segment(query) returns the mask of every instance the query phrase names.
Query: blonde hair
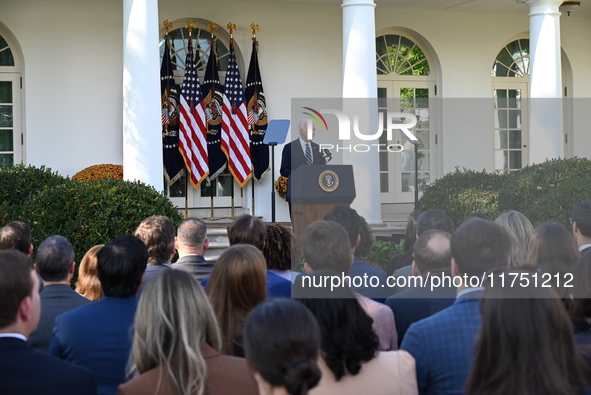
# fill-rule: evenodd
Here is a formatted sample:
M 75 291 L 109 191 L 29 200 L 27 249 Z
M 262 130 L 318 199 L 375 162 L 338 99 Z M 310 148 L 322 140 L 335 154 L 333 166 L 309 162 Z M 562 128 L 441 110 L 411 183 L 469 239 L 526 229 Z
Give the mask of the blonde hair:
M 223 352 L 229 355 L 235 354 L 236 340 L 242 335 L 247 314 L 266 299 L 266 264 L 264 256 L 256 247 L 246 244 L 238 244 L 232 246 L 224 252 L 216 262 L 206 289 L 213 305 L 223 336 L 224 341 Z
M 519 212 L 512 210 L 503 213 L 496 218 L 494 222 L 495 222 L 504 228 L 508 232 L 512 242 L 511 261 L 511 266 L 517 267 L 526 264 L 530 244 L 534 229 L 529 219 Z
M 94 246 L 87 251 L 82 260 L 79 266 L 78 280 L 76 286 L 76 292 L 77 292 L 84 297 L 92 301 L 98 301 L 103 295 L 101 284 L 97 272 L 97 268 L 98 260 L 97 256 L 98 252 L 104 245 L 102 244 Z
M 163 272 L 147 284 L 140 299 L 134 321 L 135 331 L 132 350 L 131 375 L 137 375 L 157 367 L 161 367 L 161 374 L 155 394 L 159 389 L 163 375 L 168 376 L 179 394 L 190 395 L 201 395 L 205 392 L 206 376 L 206 363 L 201 351 L 201 343 L 208 343 L 219 352 L 221 348 L 221 338 L 215 315 L 204 291 L 189 273 L 179 270 L 168 270 Z

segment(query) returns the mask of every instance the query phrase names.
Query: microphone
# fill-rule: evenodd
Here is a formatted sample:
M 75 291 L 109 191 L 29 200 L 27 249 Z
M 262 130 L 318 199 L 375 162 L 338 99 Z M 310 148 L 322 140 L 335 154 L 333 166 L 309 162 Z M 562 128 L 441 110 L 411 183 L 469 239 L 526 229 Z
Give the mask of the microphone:
M 332 156 L 331 152 L 327 149 L 322 149 L 323 156 L 327 164 L 331 159 L 332 161 Z

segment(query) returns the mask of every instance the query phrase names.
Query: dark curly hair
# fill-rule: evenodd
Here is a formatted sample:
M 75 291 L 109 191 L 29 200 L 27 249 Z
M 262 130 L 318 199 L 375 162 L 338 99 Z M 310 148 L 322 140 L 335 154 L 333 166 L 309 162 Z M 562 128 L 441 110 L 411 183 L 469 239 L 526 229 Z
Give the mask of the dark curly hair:
M 268 269 L 273 269 L 281 271 L 291 270 L 292 252 L 292 245 L 295 244 L 295 238 L 292 233 L 291 230 L 281 224 L 273 223 L 266 226 L 266 237 L 264 246 L 262 252 L 266 260 Z
M 316 318 L 319 324 L 322 336 L 321 348 L 323 353 L 323 358 L 337 380 L 347 374 L 355 375 L 360 372 L 363 362 L 367 362 L 376 356 L 378 348 L 378 339 L 372 328 L 373 320 L 369 317 L 361 306 L 351 289 L 346 287 L 337 287 L 332 289 L 329 297 L 327 297 L 326 290 L 319 287 L 303 287 L 301 277 L 296 280 L 292 292 L 292 297 L 306 306 Z M 327 270 L 318 270 L 309 275 L 315 277 L 338 276 L 335 272 Z M 313 279 L 313 284 L 318 281 Z

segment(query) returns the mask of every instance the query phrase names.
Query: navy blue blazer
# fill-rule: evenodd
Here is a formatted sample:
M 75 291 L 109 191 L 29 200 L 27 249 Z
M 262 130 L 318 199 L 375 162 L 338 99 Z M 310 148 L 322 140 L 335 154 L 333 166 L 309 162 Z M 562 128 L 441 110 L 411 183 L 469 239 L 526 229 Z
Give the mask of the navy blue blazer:
M 354 257 L 354 259 L 348 273 L 351 278 L 353 289 L 360 294 L 383 304 L 385 300 L 390 294 L 390 290 L 387 285 L 387 276 L 385 271 L 376 268 L 365 262 Z M 373 277 L 377 278 L 379 282 L 376 287 L 371 286 L 370 280 Z M 354 277 L 360 277 L 356 281 Z M 363 276 L 367 276 L 365 280 Z M 355 286 L 355 284 L 359 285 L 361 286 Z
M 147 264 L 144 274 L 143 280 L 138 293 L 138 297 L 141 295 L 146 285 L 155 277 L 162 272 L 166 270 L 170 270 L 171 268 L 170 266 L 163 264 Z
M 409 328 L 402 342 L 401 349 L 408 351 L 416 359 L 416 369 L 420 395 L 451 394 L 463 394 L 472 366 L 474 344 L 476 335 L 481 326 L 481 318 L 479 310 L 479 298 L 482 291 L 473 291 L 457 299 L 453 305 L 427 318 L 412 324 Z
M 430 316 L 454 304 L 456 293 L 456 288 L 452 287 L 441 287 L 433 288 L 432 292 L 428 282 L 425 287 L 410 288 L 392 296 L 386 299 L 385 303 L 391 308 L 394 314 L 397 333 L 398 335 L 398 346 L 400 346 L 407 330 L 414 323 Z
M 0 339 L 0 393 L 4 395 L 51 395 L 55 394 L 66 395 L 92 395 L 97 394 L 97 389 L 95 377 L 90 371 L 75 365 L 60 360 L 49 355 L 34 351 L 25 341 L 17 338 L 6 337 Z
M 290 202 L 291 200 L 290 182 L 289 178 L 292 172 L 303 165 L 307 165 L 307 161 L 301 146 L 299 138 L 285 145 L 282 152 L 282 156 L 280 168 L 280 174 L 285 177 L 288 177 L 288 183 L 286 201 Z M 324 165 L 326 162 L 320 151 L 318 143 L 310 142 L 313 158 L 312 165 Z
M 100 300 L 58 316 L 55 321 L 54 328 L 50 344 L 50 354 L 65 360 L 87 368 L 96 375 L 99 395 L 115 395 L 118 385 L 126 381 L 126 366 L 130 356 L 133 334 L 133 323 L 138 301 L 136 297 L 122 298 L 103 296 Z
M 50 340 L 54 324 L 55 317 L 66 312 L 90 303 L 91 301 L 78 294 L 67 284 L 46 285 L 40 294 L 41 306 L 41 314 L 39 324 L 37 328 L 28 338 L 28 343 L 37 351 L 48 353 Z

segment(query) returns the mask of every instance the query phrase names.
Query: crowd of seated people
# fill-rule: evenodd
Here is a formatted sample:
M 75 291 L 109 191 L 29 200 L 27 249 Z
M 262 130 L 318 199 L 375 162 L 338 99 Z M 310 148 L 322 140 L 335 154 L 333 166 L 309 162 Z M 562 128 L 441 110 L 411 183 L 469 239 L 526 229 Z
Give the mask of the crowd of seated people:
M 9 222 L 0 228 L 0 394 L 203 395 L 289 395 L 538 394 L 591 395 L 591 200 L 574 206 L 570 230 L 553 221 L 534 225 L 521 212 L 507 211 L 493 221 L 478 213 L 471 214 L 456 228 L 448 214 L 438 209 L 412 213 L 407 227 L 408 249 L 382 270 L 364 259 L 374 240 L 367 222 L 353 209 L 338 205 L 320 221 L 310 223 L 297 241 L 288 226 L 265 223 L 247 214 L 236 218 L 228 228 L 230 246 L 212 263 L 204 257 L 209 245 L 205 221 L 187 217 L 177 229 L 167 216 L 152 216 L 139 223 L 134 235 L 123 235 L 89 249 L 79 266 L 68 238 L 57 235 L 49 236 L 34 251 L 30 228 L 22 221 Z M 391 285 L 390 279 L 405 279 L 405 286 Z M 78 265 L 78 281 L 74 288 L 70 285 Z

